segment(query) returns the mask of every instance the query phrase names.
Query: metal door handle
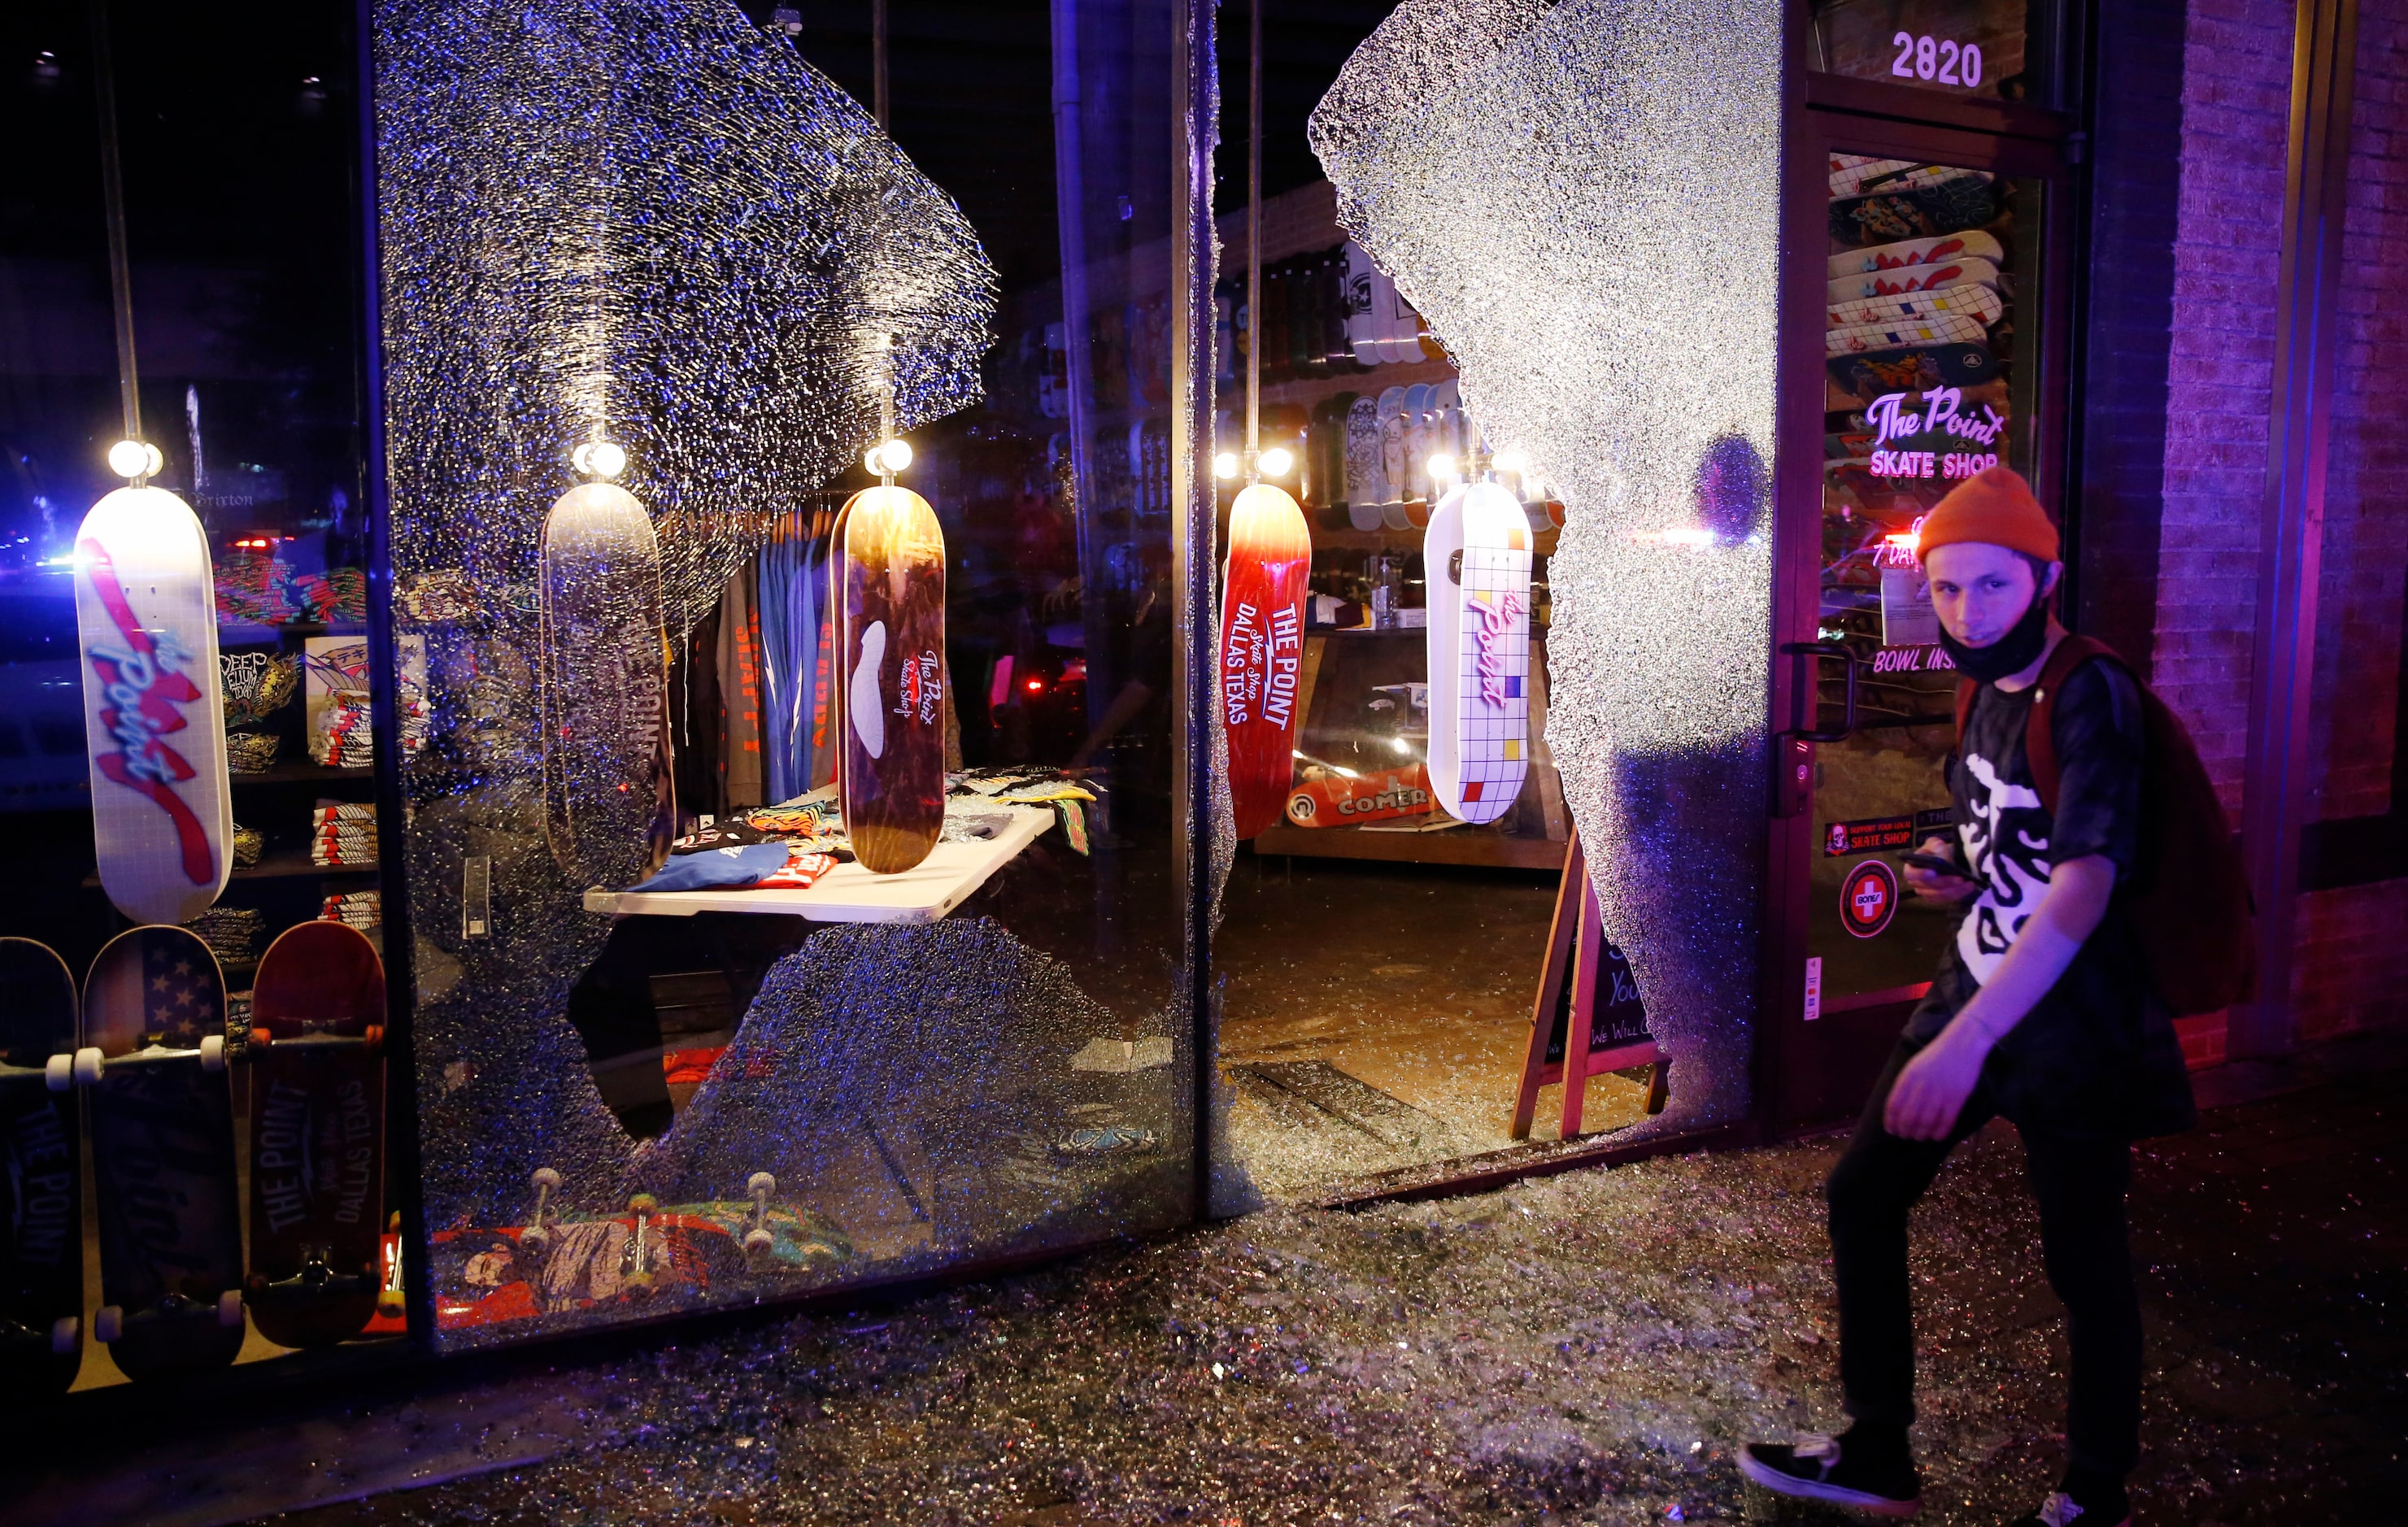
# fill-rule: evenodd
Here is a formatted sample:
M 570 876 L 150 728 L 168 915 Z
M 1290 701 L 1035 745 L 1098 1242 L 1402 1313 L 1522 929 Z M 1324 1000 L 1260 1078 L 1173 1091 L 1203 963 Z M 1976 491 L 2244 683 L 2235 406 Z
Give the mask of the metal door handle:
M 1842 643 L 1820 641 L 1784 643 L 1779 650 L 1801 663 L 1811 659 L 1833 658 L 1844 663 L 1844 691 L 1842 724 L 1834 732 L 1794 725 L 1793 734 L 1806 741 L 1816 743 L 1837 743 L 1844 741 L 1858 728 L 1858 683 L 1859 664 L 1853 651 Z M 1819 681 L 1810 690 L 1793 678 L 1793 721 L 1803 703 L 1798 697 L 1811 692 L 1814 697 L 1812 703 L 1819 713 Z

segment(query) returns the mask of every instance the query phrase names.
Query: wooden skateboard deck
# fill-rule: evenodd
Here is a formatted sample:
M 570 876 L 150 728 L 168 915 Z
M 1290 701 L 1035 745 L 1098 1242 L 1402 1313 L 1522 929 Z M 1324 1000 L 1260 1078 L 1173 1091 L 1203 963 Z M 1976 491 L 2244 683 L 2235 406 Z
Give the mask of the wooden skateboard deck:
M 1905 239 L 1829 255 L 1827 269 L 1830 279 L 1960 260 L 1982 260 L 1995 265 L 2006 259 L 2003 248 L 1995 236 L 1977 228 L 1941 235 Z
M 1466 484 L 1446 495 L 1432 515 L 1424 546 L 1429 593 L 1426 635 L 1429 691 L 1428 774 L 1439 803 L 1452 814 L 1474 825 L 1498 820 L 1513 805 L 1527 774 L 1528 761 L 1529 590 L 1532 541 L 1528 520 L 1518 499 L 1491 480 Z
M 927 501 L 907 489 L 877 486 L 853 496 L 844 514 L 842 570 L 844 762 L 840 788 L 843 819 L 858 862 L 876 874 L 900 873 L 920 864 L 936 844 L 942 827 L 944 789 L 945 551 L 941 529 Z
M 1827 301 L 1835 314 L 1848 305 L 1870 300 L 1946 291 L 1970 286 L 1984 286 L 1995 291 L 2001 279 L 1997 266 L 1985 259 L 1956 258 L 1933 264 L 1851 273 L 1828 281 Z
M 629 844 L 645 845 L 639 879 L 658 870 L 675 835 L 676 811 L 667 706 L 668 649 L 663 614 L 658 542 L 649 516 L 635 496 L 613 484 L 595 482 L 573 488 L 552 506 L 540 535 L 539 573 L 546 840 L 563 872 L 582 887 L 618 871 L 618 860 Z
M 1418 764 L 1401 769 L 1361 773 L 1352 778 L 1332 775 L 1298 785 L 1287 797 L 1283 810 L 1289 821 L 1300 827 L 1318 828 L 1348 826 L 1385 819 L 1428 813 L 1433 805 L 1426 770 Z
M 318 921 L 299 924 L 278 935 L 262 960 L 254 981 L 251 1057 L 251 1243 L 246 1292 L 253 1321 L 265 1338 L 288 1348 L 330 1345 L 358 1334 L 376 1314 L 380 1289 L 385 1076 L 382 1039 L 385 1006 L 384 972 L 374 947 L 360 932 L 339 923 Z
M 87 1092 L 104 1300 L 93 1331 L 126 1377 L 136 1380 L 229 1364 L 243 1345 L 243 1259 L 232 1099 L 224 1061 L 224 982 L 214 955 L 196 936 L 182 928 L 145 926 L 121 934 L 101 949 L 87 978 L 75 1074 Z
M 1992 287 L 1969 283 L 1928 291 L 1870 297 L 1830 304 L 1827 309 L 1827 345 L 1842 349 L 1836 335 L 1870 326 L 1892 327 L 1908 323 L 1929 323 L 1944 318 L 1966 317 L 1984 330 L 2003 317 L 2003 303 Z
M 176 495 L 156 488 L 122 488 L 107 495 L 87 514 L 78 534 L 75 581 L 98 876 L 113 905 L 136 923 L 184 923 L 215 902 L 230 872 L 231 812 L 213 579 L 206 535 L 194 513 Z
M 0 937 L 0 1165 L 6 1220 L 0 1222 L 0 1388 L 18 1397 L 64 1393 L 76 1378 L 82 1353 L 83 1268 L 80 1100 L 72 1086 L 71 1061 L 77 1039 L 78 1000 L 73 978 L 54 950 L 29 939 Z
M 842 1230 L 820 1212 L 778 1202 L 776 1178 L 757 1171 L 745 1182 L 746 1198 L 661 1206 L 647 1194 L 637 1194 L 620 1214 L 596 1214 L 558 1205 L 559 1173 L 539 1168 L 533 1180 L 534 1206 L 527 1224 L 437 1232 L 432 1238 L 437 1325 L 446 1331 L 486 1327 L 609 1304 L 708 1294 L 714 1285 L 766 1277 L 790 1277 L 832 1270 L 852 1259 L 854 1247 Z
M 1228 555 L 1225 569 L 1220 647 L 1220 713 L 1228 753 L 1229 779 L 1237 838 L 1250 839 L 1279 820 L 1294 769 L 1293 740 L 1301 718 L 1297 712 L 1312 553 L 1311 533 L 1298 506 L 1282 488 L 1254 483 L 1240 492 L 1231 509 Z

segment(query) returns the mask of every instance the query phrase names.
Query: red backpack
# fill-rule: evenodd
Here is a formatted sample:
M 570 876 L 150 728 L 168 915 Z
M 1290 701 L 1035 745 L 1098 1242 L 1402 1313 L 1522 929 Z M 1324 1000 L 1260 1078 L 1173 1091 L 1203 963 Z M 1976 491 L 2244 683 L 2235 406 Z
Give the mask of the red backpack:
M 2181 720 L 2148 687 L 2137 683 L 2144 721 L 2138 860 L 2132 874 L 2117 887 L 2116 896 L 2133 928 L 2155 987 L 2176 1016 L 2216 1012 L 2256 994 L 2254 910 L 2243 858 L 2218 795 Z M 2054 649 L 2037 683 L 2026 736 L 2027 757 L 2038 795 L 2053 815 L 2060 780 L 2053 727 L 2053 697 L 2077 666 L 2096 657 L 2123 663 L 2114 649 L 2092 638 L 2070 635 Z M 1979 685 L 1960 677 L 1956 708 L 1959 746 Z

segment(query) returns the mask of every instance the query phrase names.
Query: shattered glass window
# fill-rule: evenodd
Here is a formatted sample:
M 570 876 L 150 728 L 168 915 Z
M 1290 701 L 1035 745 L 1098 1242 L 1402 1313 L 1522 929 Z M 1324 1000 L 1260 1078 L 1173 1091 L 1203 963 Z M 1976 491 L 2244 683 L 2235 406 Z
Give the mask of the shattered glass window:
M 1179 78 L 1168 10 L 1059 0 L 1054 13 L 897 10 L 888 37 L 815 8 L 751 15 L 722 0 L 389 3 L 377 8 L 380 212 L 396 627 L 425 649 L 428 738 L 406 770 L 423 1160 L 438 1341 L 446 1349 L 882 1279 L 1116 1235 L 1192 1213 L 1188 885 L 1178 846 L 1189 806 L 1177 654 L 1191 631 L 1173 548 L 1194 447 L 1173 415 L 1182 329 L 1171 248 Z M 927 507 L 883 552 L 867 527 L 902 523 L 884 481 Z

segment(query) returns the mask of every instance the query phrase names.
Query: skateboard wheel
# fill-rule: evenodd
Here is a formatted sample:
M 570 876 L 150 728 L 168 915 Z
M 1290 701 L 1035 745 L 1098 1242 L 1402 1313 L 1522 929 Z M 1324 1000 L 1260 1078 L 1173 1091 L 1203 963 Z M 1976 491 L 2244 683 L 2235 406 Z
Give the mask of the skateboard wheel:
M 221 1292 L 217 1305 L 218 1324 L 227 1329 L 239 1329 L 244 1323 L 244 1304 L 240 1289 L 229 1289 Z
M 767 1171 L 754 1172 L 747 1180 L 747 1194 L 774 1195 L 777 1186 L 775 1177 Z
M 554 1169 L 547 1166 L 536 1169 L 531 1177 L 531 1185 L 538 1190 L 557 1191 L 561 1185 L 561 1175 Z
M 50 1349 L 54 1355 L 67 1355 L 76 1351 L 80 1344 L 80 1318 L 74 1316 L 64 1316 L 54 1321 L 50 1332 Z
M 406 1312 L 406 1300 L 399 1291 L 387 1289 L 380 1292 L 377 1303 L 377 1310 L 380 1317 L 389 1319 L 401 1318 Z
M 551 1238 L 549 1227 L 538 1225 L 528 1227 L 523 1231 L 519 1238 L 520 1246 L 539 1255 L 548 1248 Z
M 753 1255 L 766 1255 L 774 1248 L 774 1236 L 764 1228 L 756 1227 L 745 1234 L 742 1244 L 746 1253 Z
M 199 1044 L 200 1063 L 205 1071 L 212 1073 L 222 1072 L 226 1064 L 226 1040 L 222 1035 L 209 1035 L 201 1037 Z
M 630 1211 L 638 1215 L 651 1215 L 657 1211 L 657 1203 L 653 1196 L 648 1193 L 638 1193 L 630 1198 L 629 1205 Z
M 263 1026 L 251 1028 L 249 1042 L 251 1046 L 258 1049 L 265 1049 L 272 1046 L 274 1038 L 272 1031 Z
M 71 1067 L 72 1079 L 78 1085 L 89 1086 L 96 1083 L 101 1079 L 105 1067 L 105 1057 L 98 1048 L 87 1047 L 76 1051 L 72 1057 Z
M 75 1085 L 74 1058 L 72 1054 L 58 1054 L 50 1057 L 45 1063 L 45 1079 L 48 1090 L 53 1092 L 65 1092 Z
M 103 1344 L 112 1344 L 122 1335 L 122 1312 L 121 1307 L 111 1305 L 102 1306 L 96 1311 L 93 1331 L 94 1337 Z
M 384 1040 L 384 1026 L 373 1024 L 364 1029 L 363 1039 L 366 1047 L 372 1053 L 380 1052 Z

